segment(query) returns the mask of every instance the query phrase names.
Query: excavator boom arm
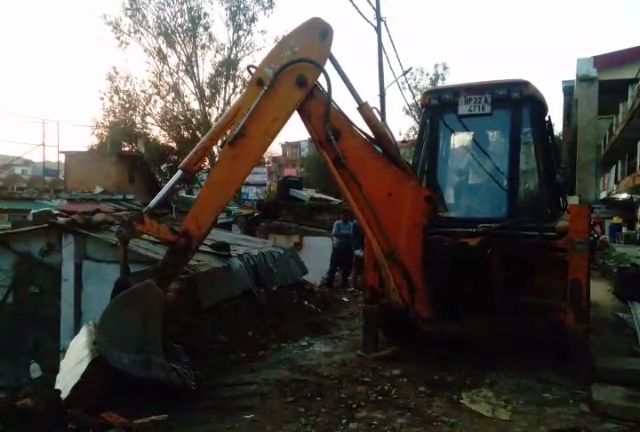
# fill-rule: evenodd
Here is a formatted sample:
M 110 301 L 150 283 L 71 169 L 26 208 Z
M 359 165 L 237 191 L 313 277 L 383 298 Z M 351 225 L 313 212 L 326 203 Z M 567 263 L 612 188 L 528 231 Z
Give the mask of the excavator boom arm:
M 378 120 L 369 106 L 361 101 L 336 60 L 331 56 L 332 62 L 356 99 L 359 111 L 374 135 L 373 139 L 364 135 L 331 100 L 331 96 L 316 83 L 330 54 L 331 30 L 322 20 L 312 19 L 285 37 L 271 52 L 258 68 L 248 85 L 248 89 L 214 127 L 180 167 L 191 174 L 213 145 L 230 127 L 234 128 L 227 137 L 217 162 L 177 234 L 169 233 L 162 225 L 146 214 L 137 220 L 134 231 L 155 236 L 171 244 L 153 278 L 163 289 L 177 277 L 206 238 L 217 218 L 292 114 L 297 109 L 315 144 L 361 225 L 373 260 L 366 261 L 377 269 L 367 272 L 369 291 L 381 290 L 396 303 L 405 304 L 423 319 L 430 317 L 430 304 L 424 284 L 424 226 L 428 222 L 434 203 L 433 195 L 418 182 L 401 158 L 386 125 Z
M 370 265 L 377 267 L 377 271 L 366 272 L 368 278 L 381 280 L 366 280 L 369 291 L 381 290 L 398 304 L 405 304 L 422 318 L 430 318 L 430 300 L 426 296 L 424 269 L 424 228 L 430 217 L 435 201 L 429 191 L 418 182 L 413 174 L 381 152 L 349 119 L 330 99 L 326 92 L 317 85 L 299 106 L 298 112 L 328 168 L 361 225 L 374 259 L 368 260 Z M 329 118 L 324 114 L 329 105 Z
M 194 148 L 181 164 L 178 172 L 150 205 L 152 209 L 168 194 L 175 183 L 186 176 L 195 174 L 213 147 L 222 139 L 221 149 L 216 163 L 177 233 L 170 232 L 167 227 L 156 220 L 147 211 L 130 221 L 129 236 L 143 234 L 152 235 L 169 244 L 169 248 L 158 267 L 154 278 L 159 287 L 165 288 L 176 279 L 204 241 L 219 216 L 251 171 L 260 161 L 269 146 L 324 71 L 323 66 L 329 56 L 332 39 L 332 29 L 327 23 L 317 17 L 305 22 L 280 40 L 255 70 L 244 91 L 232 106 Z

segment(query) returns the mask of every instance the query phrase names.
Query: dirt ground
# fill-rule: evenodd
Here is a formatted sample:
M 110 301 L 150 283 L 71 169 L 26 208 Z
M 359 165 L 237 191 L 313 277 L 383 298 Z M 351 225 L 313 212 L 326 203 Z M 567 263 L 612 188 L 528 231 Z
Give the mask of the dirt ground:
M 534 345 L 523 351 L 506 349 L 502 352 L 484 352 L 476 346 L 439 346 L 421 350 L 400 349 L 395 355 L 384 359 L 373 359 L 360 355 L 360 297 L 354 290 L 337 290 L 312 294 L 295 298 L 301 310 L 284 318 L 291 324 L 285 329 L 270 328 L 273 342 L 269 344 L 253 330 L 247 331 L 247 344 L 224 351 L 235 355 L 235 361 L 207 361 L 199 365 L 199 390 L 181 402 L 172 401 L 146 414 L 168 414 L 169 418 L 159 430 L 172 431 L 414 431 L 612 431 L 638 431 L 640 426 L 620 422 L 599 416 L 590 410 L 588 387 L 567 378 L 552 361 L 545 361 Z M 598 321 L 605 320 L 618 305 L 612 299 L 606 281 L 594 279 L 593 309 Z M 270 322 L 270 318 L 245 307 L 243 313 L 234 312 L 236 333 L 242 333 L 240 323 L 249 316 Z M 610 333 L 602 332 L 597 337 L 597 350 L 608 349 L 602 341 L 610 337 Z M 264 343 L 251 354 L 248 341 L 253 337 Z M 484 416 L 462 403 L 463 398 L 489 414 Z M 312 304 L 310 296 L 324 301 Z M 219 334 L 218 339 L 229 340 Z

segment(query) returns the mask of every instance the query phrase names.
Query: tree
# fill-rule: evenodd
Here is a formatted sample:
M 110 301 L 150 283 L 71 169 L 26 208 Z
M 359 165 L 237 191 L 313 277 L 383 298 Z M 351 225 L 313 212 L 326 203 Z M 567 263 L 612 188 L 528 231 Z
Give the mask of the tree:
M 94 132 L 96 142 L 92 148 L 98 150 L 115 149 L 129 151 L 144 151 L 145 157 L 159 180 L 164 183 L 174 174 L 182 157 L 186 156 L 191 147 L 185 146 L 178 147 L 176 143 L 170 144 L 161 137 L 153 133 L 147 114 L 147 104 L 143 94 L 138 90 L 134 78 L 128 75 L 124 75 L 114 69 L 107 75 L 107 88 L 103 97 L 103 111 L 102 118 L 96 122 L 96 128 Z
M 63 180 L 59 178 L 56 178 L 49 181 L 47 186 L 49 190 L 54 191 L 62 191 L 65 189 L 65 185 L 64 180 Z
M 11 173 L 2 179 L 2 183 L 4 187 L 11 191 L 15 191 L 19 188 L 24 187 L 26 183 L 23 177 L 19 174 Z
M 301 164 L 303 171 L 303 182 L 305 187 L 316 189 L 320 192 L 335 197 L 340 197 L 341 195 L 340 191 L 326 165 L 324 160 L 318 151 L 310 151 L 309 154 L 302 159 Z
M 258 25 L 259 20 L 273 10 L 275 0 L 124 0 L 120 16 L 104 18 L 122 49 L 134 46 L 144 54 L 148 67 L 145 75 L 137 78 L 114 68 L 107 77 L 108 86 L 103 98 L 104 110 L 102 119 L 96 123 L 97 148 L 123 143 L 126 149 L 136 149 L 139 142 L 145 142 L 145 150 L 153 149 L 159 160 L 155 170 L 162 172 L 163 158 L 171 165 L 185 156 L 227 108 L 242 89 L 246 80 L 242 65 L 257 49 L 256 36 L 263 34 Z
M 411 70 L 406 76 L 407 80 L 400 83 L 404 91 L 408 91 L 413 101 L 409 107 L 404 107 L 402 111 L 414 121 L 405 134 L 405 139 L 415 139 L 418 133 L 419 121 L 421 113 L 420 100 L 422 93 L 431 88 L 439 86 L 445 83 L 449 75 L 449 66 L 444 62 L 434 64 L 432 70 L 428 71 L 422 67 L 418 67 Z
M 26 186 L 28 189 L 32 189 L 41 190 L 43 187 L 43 180 L 41 176 L 30 176 L 26 181 Z

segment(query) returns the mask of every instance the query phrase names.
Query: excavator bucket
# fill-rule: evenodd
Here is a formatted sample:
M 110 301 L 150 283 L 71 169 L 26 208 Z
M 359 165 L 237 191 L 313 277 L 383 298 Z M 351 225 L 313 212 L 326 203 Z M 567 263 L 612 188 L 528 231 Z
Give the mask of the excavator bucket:
M 96 342 L 97 351 L 108 363 L 117 369 L 140 378 L 161 381 L 180 386 L 193 387 L 193 377 L 185 359 L 178 356 L 169 360 L 165 355 L 169 347 L 162 346 L 162 326 L 165 295 L 152 280 L 147 280 L 134 285 L 115 297 L 104 311 L 97 327 Z

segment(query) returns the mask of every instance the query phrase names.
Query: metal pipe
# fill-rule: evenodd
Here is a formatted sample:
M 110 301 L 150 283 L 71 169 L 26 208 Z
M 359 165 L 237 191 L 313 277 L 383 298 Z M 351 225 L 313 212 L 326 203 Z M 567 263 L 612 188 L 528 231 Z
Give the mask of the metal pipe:
M 152 200 L 143 211 L 145 213 L 154 210 L 172 191 L 175 186 L 185 178 L 189 175 L 182 170 L 178 170 L 174 175 L 164 186 L 161 190 Z
M 262 98 L 269 88 L 271 83 L 271 81 L 268 85 L 264 86 L 260 93 L 248 110 L 246 112 L 236 127 L 233 131 L 225 141 L 225 143 L 233 142 L 236 138 L 244 126 L 247 120 L 254 111 L 259 104 Z
M 338 74 L 345 84 L 347 88 L 356 102 L 358 106 L 364 105 L 364 102 L 353 85 L 337 60 L 332 53 L 330 54 L 329 59 L 334 68 Z

